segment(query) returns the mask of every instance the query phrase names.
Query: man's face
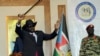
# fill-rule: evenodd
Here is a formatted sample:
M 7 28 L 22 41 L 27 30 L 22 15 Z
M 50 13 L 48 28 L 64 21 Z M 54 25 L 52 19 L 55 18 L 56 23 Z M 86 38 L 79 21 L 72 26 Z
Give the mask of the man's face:
M 87 31 L 88 35 L 93 35 L 94 33 L 94 28 L 88 28 Z
M 30 27 L 28 28 L 30 32 L 33 32 L 35 27 Z

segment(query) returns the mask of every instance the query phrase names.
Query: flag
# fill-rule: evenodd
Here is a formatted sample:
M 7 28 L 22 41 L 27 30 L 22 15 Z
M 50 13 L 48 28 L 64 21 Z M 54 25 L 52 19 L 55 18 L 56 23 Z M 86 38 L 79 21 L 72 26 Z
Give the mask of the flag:
M 64 15 L 62 15 L 62 18 L 60 23 L 60 27 L 59 27 L 57 39 L 55 47 L 53 56 L 71 56 L 70 51 L 69 42 L 68 38 L 68 34 L 66 24 L 66 19 Z

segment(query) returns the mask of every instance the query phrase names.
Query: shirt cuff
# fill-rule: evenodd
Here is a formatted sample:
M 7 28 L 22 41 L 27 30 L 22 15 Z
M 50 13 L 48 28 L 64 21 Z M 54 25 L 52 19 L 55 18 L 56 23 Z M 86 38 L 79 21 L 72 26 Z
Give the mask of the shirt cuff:
M 18 24 L 16 25 L 19 27 L 22 25 Z

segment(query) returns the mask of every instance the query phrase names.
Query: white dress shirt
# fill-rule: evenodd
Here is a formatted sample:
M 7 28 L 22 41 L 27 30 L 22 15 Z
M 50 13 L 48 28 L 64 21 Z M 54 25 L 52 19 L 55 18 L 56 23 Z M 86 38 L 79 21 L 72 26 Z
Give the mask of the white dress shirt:
M 36 33 L 32 32 L 34 33 L 29 33 L 32 34 L 35 38 L 36 43 L 37 41 L 37 37 Z

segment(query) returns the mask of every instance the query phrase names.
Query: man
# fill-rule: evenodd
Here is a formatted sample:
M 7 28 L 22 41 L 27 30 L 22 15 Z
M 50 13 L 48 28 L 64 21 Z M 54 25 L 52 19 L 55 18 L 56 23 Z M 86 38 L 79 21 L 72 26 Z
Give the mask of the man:
M 51 40 L 52 39 L 57 35 L 57 31 L 59 27 L 59 24 L 58 21 L 56 25 L 55 23 L 55 29 L 51 34 L 47 34 L 41 31 L 35 31 L 35 27 L 37 23 L 38 22 L 35 22 L 30 19 L 26 20 L 26 24 L 21 28 L 21 21 L 23 20 L 24 16 L 23 15 L 19 15 L 19 18 L 17 23 L 15 32 L 19 35 L 22 40 L 23 43 L 22 56 L 44 56 L 43 49 L 43 40 Z
M 94 25 L 90 24 L 91 25 L 88 25 L 86 29 L 88 34 L 88 36 L 82 39 L 81 48 L 80 47 L 80 52 L 79 56 L 100 56 L 100 37 L 95 35 L 94 32 Z
M 21 52 L 22 54 L 23 45 L 22 41 L 20 37 L 17 37 L 15 42 L 13 43 L 15 43 L 14 48 L 11 55 L 9 56 L 22 56 Z

